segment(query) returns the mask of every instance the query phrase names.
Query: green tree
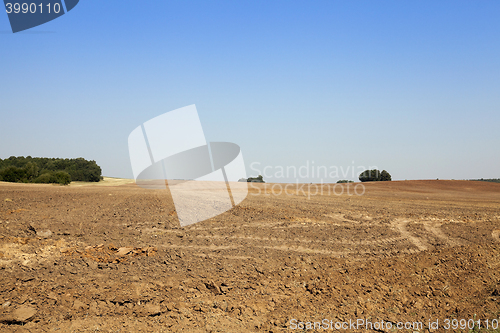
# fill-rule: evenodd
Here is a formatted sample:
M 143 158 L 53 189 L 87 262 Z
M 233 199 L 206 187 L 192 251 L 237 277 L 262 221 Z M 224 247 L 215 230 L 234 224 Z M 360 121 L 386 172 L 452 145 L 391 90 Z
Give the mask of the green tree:
M 359 179 L 361 182 L 374 181 L 379 181 L 380 179 L 380 171 L 376 169 L 371 169 L 373 170 L 366 170 L 359 175 Z
M 264 179 L 263 181 L 263 177 L 264 176 L 260 175 L 256 177 L 249 177 L 247 180 L 247 182 L 254 182 L 265 183 Z
M 56 179 L 56 182 L 62 185 L 66 185 L 70 184 L 71 180 L 71 179 L 70 175 L 67 172 L 63 171 L 59 171 L 54 174 L 54 175 Z
M 376 169 L 371 169 L 373 170 L 366 170 L 362 172 L 359 176 L 359 180 L 362 182 L 373 181 L 391 181 L 391 175 L 385 170 L 384 169 L 381 173 L 380 171 Z
M 380 175 L 380 181 L 391 181 L 392 179 L 391 175 L 385 170 L 383 170 Z
M 26 164 L 23 169 L 24 169 L 25 175 L 25 176 L 29 182 L 30 180 L 30 182 L 37 177 L 38 177 L 39 173 L 39 167 L 34 163 L 30 161 L 31 162 L 26 163 Z
M 32 181 L 35 183 L 47 183 L 45 184 L 52 183 L 56 183 L 57 181 L 57 180 L 54 175 L 50 172 L 45 172 Z
M 23 168 L 19 168 L 15 166 L 11 165 L 0 170 L 0 177 L 1 175 L 3 181 L 10 182 L 18 182 L 23 181 L 24 178 L 25 180 L 25 172 Z

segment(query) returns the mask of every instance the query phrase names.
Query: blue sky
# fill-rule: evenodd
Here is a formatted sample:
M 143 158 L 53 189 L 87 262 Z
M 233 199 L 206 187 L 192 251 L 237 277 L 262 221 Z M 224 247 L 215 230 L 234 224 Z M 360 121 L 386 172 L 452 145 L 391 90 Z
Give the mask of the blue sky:
M 157 115 L 195 103 L 208 141 L 228 141 L 241 145 L 249 176 L 268 166 L 268 181 L 294 181 L 290 178 L 272 178 L 273 173 L 282 167 L 310 165 L 343 168 L 376 166 L 390 172 L 394 179 L 436 179 L 500 178 L 500 19 L 500 1 L 150 1 L 86 0 L 62 17 L 24 32 L 12 34 L 6 14 L 0 16 L 0 159 L 11 156 L 80 157 L 96 160 L 105 176 L 132 177 L 127 145 L 128 134 L 136 127 Z M 339 178 L 357 179 L 350 174 Z

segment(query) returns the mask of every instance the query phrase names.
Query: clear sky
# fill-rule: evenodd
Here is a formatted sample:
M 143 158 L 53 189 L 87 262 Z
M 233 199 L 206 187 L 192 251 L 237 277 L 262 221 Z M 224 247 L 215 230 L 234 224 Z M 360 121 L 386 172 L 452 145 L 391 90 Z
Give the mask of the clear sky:
M 265 179 L 271 181 L 293 181 L 293 177 L 270 177 L 282 167 L 321 166 L 349 172 L 343 179 L 356 179 L 361 166 L 374 166 L 389 171 L 395 179 L 436 179 L 500 178 L 500 1 L 481 1 L 178 1 L 82 0 L 72 11 L 53 21 L 23 32 L 12 34 L 6 13 L 0 15 L 0 156 L 82 157 L 98 162 L 105 176 L 132 177 L 127 145 L 128 134 L 137 126 L 159 114 L 196 103 L 207 140 L 235 142 L 242 148 L 249 177 L 268 167 Z

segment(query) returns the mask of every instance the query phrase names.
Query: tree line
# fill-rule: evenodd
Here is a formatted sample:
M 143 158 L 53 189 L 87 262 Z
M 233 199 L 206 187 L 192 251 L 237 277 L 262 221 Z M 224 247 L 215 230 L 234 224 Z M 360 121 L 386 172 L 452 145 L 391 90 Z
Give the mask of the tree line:
M 473 181 L 480 181 L 491 182 L 500 183 L 500 179 L 486 179 L 480 178 L 482 179 L 470 179 Z
M 95 161 L 89 161 L 82 158 L 69 159 L 55 158 L 45 158 L 26 156 L 28 157 L 18 157 L 12 156 L 6 159 L 0 159 L 0 181 L 30 183 L 58 183 L 64 185 L 68 184 L 72 181 L 78 181 L 97 182 L 101 180 L 102 171 Z

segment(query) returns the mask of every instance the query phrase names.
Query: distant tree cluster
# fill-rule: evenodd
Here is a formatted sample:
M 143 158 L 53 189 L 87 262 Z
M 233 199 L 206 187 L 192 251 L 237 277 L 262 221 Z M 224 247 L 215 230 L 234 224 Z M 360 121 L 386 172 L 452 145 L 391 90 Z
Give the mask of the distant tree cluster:
M 264 179 L 263 181 L 263 177 L 264 176 L 260 175 L 256 177 L 249 177 L 247 180 L 247 182 L 254 182 L 261 183 L 265 183 Z
M 95 161 L 88 161 L 83 158 L 70 159 L 52 158 L 47 158 L 17 157 L 12 156 L 7 159 L 0 159 L 0 181 L 12 182 L 35 183 L 58 183 L 64 185 L 68 184 L 72 181 L 80 181 L 97 182 L 101 180 L 101 175 L 102 171 Z
M 353 181 L 349 180 L 341 180 L 337 181 L 337 183 L 353 183 Z
M 480 181 L 491 182 L 500 183 L 500 179 L 486 179 L 480 178 L 482 179 L 471 179 L 471 181 Z
M 374 181 L 391 181 L 392 179 L 391 175 L 385 170 L 384 169 L 381 173 L 380 171 L 376 169 L 371 169 L 373 170 L 366 170 L 359 175 L 359 179 L 361 182 Z

